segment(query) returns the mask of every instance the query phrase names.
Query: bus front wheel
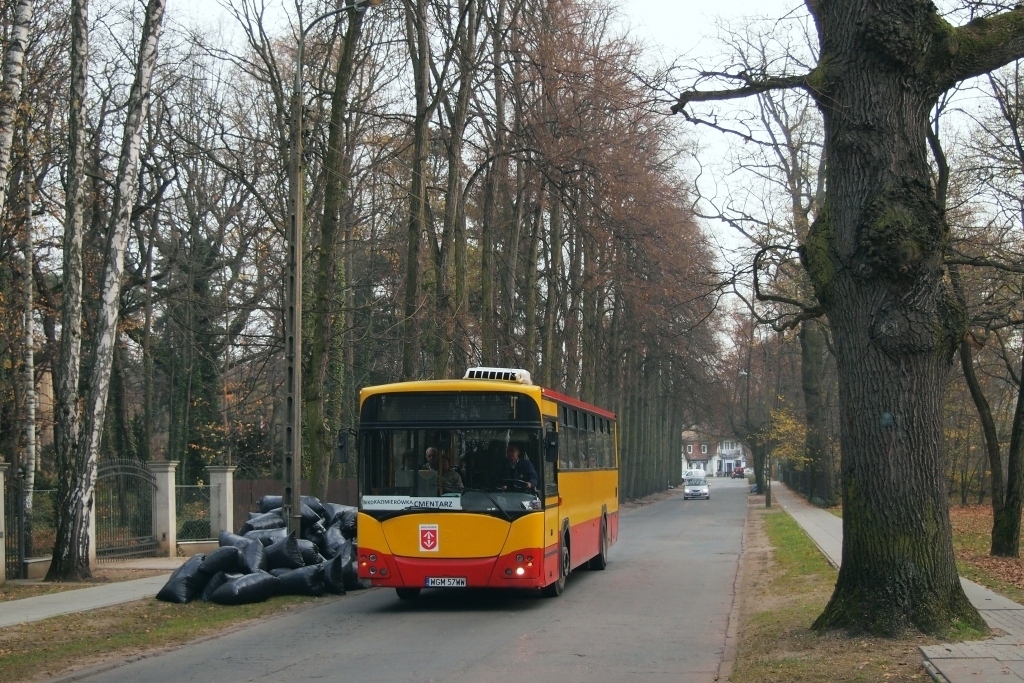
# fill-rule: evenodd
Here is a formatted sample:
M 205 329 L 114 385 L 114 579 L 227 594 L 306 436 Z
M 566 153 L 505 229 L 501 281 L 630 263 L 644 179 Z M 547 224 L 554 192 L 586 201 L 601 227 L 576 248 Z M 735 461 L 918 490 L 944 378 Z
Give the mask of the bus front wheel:
M 402 588 L 396 588 L 396 592 L 399 599 L 404 600 L 411 600 L 416 598 L 420 595 L 421 588 L 412 588 L 404 587 Z
M 568 542 L 563 538 L 559 549 L 560 553 L 559 576 L 556 581 L 542 588 L 542 594 L 546 597 L 558 597 L 564 590 L 566 583 L 566 578 L 570 570 L 570 558 Z

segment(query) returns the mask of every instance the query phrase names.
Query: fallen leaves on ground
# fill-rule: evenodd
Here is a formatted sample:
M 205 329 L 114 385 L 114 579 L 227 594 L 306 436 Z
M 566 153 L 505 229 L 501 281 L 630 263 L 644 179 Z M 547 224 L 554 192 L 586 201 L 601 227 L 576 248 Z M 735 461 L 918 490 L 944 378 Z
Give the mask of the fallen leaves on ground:
M 1024 591 L 1024 561 L 1020 558 L 994 557 L 989 555 L 993 518 L 991 506 L 982 505 L 969 505 L 950 507 L 950 517 L 953 531 L 955 551 L 959 562 L 966 564 L 998 580 Z

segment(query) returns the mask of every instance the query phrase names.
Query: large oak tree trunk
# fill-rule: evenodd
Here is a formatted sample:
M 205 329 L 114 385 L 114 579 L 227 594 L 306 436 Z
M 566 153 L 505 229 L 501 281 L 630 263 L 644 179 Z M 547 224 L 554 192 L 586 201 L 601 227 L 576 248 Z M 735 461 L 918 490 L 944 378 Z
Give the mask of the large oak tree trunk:
M 804 246 L 804 260 L 833 329 L 840 383 L 843 522 L 843 562 L 832 599 L 815 624 L 815 628 L 850 628 L 891 635 L 910 628 L 939 633 L 960 624 L 984 630 L 986 625 L 964 594 L 958 577 L 952 544 L 940 444 L 944 382 L 965 329 L 965 314 L 944 280 L 941 261 L 949 232 L 931 183 L 926 143 L 929 115 L 941 90 L 923 59 L 937 34 L 934 6 L 914 0 L 879 4 L 865 1 L 821 4 L 819 17 L 823 49 L 818 69 L 810 84 L 824 117 L 829 192 Z

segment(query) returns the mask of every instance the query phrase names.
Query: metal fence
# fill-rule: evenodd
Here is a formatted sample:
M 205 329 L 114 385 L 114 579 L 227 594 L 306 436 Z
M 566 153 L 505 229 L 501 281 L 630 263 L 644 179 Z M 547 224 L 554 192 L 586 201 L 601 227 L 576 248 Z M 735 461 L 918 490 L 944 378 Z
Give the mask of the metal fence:
M 32 495 L 31 511 L 22 515 L 20 482 L 17 477 L 11 477 L 10 481 L 5 483 L 4 535 L 6 575 L 11 578 L 24 578 L 22 560 L 51 556 L 55 540 L 55 508 L 56 490 L 35 490 Z
M 211 496 L 218 496 L 218 486 L 202 485 L 176 485 L 176 491 L 177 541 L 198 541 L 214 539 L 219 530 L 211 528 Z

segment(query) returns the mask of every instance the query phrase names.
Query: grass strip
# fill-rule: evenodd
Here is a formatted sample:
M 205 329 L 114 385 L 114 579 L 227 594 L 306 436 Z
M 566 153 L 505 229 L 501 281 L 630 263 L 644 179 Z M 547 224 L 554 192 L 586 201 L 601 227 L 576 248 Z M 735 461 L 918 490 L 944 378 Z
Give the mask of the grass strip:
M 823 610 L 831 595 L 837 575 L 811 540 L 788 514 L 778 511 L 751 510 L 751 525 L 744 592 L 744 604 L 737 658 L 730 680 L 734 683 L 767 683 L 771 682 L 820 683 L 925 681 L 928 677 L 922 668 L 917 646 L 938 642 L 920 635 L 895 640 L 850 635 L 837 632 L 818 634 L 809 629 L 813 621 Z
M 105 660 L 126 657 L 147 650 L 180 644 L 225 630 L 247 621 L 293 610 L 316 599 L 305 597 L 281 596 L 262 603 L 239 606 L 222 606 L 209 603 L 195 602 L 184 605 L 164 603 L 151 598 L 93 611 L 61 616 L 17 626 L 0 629 L 0 683 L 52 677 L 76 668 L 100 664 Z

